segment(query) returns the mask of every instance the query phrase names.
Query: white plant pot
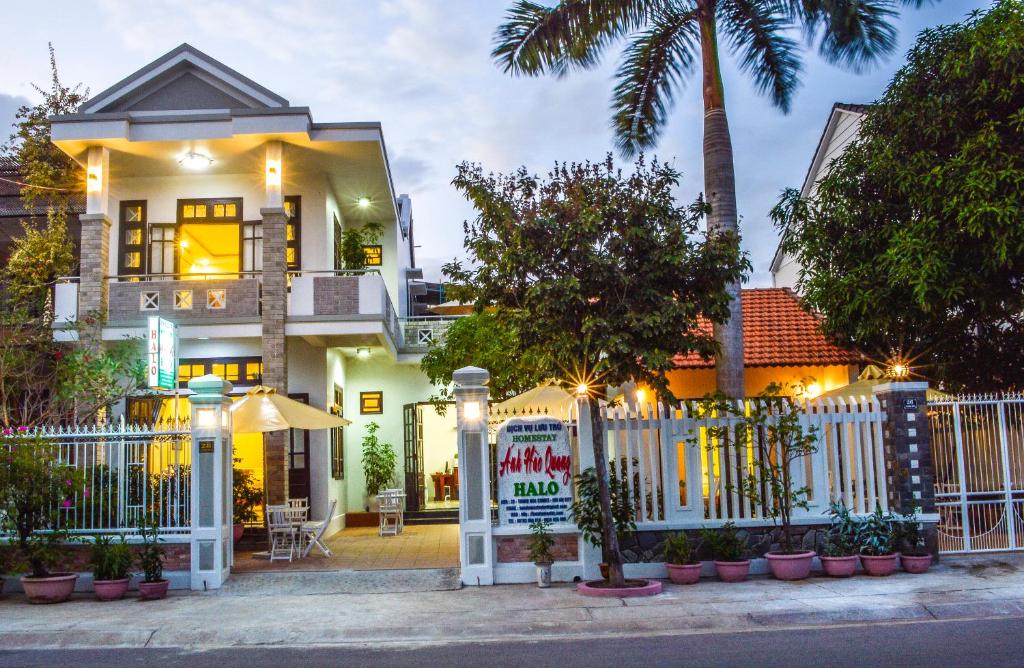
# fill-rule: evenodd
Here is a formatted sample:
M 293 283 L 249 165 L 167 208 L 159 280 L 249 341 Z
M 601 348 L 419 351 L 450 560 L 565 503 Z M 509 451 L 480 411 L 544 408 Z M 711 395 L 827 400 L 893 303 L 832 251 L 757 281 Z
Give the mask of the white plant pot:
M 535 563 L 537 574 L 537 583 L 539 588 L 549 588 L 551 584 L 552 570 L 552 563 Z

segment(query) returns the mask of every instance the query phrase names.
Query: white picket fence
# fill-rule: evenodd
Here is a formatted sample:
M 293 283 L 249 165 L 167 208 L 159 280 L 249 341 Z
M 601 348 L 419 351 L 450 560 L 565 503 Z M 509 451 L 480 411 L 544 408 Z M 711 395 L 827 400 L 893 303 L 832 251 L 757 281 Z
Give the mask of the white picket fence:
M 43 427 L 33 432 L 53 441 L 59 448 L 59 456 L 63 463 L 82 472 L 86 489 L 71 500 L 69 505 L 58 509 L 60 523 L 72 532 L 81 534 L 134 533 L 148 516 L 157 520 L 161 534 L 187 536 L 190 532 L 191 476 L 191 433 L 186 422 L 141 425 L 129 424 L 122 421 L 99 425 Z
M 739 415 L 720 415 L 703 409 L 699 403 L 682 402 L 678 405 L 611 406 L 601 411 L 608 461 L 625 485 L 638 529 L 673 528 L 687 526 L 715 526 L 730 520 L 741 526 L 765 524 L 764 511 L 739 492 L 744 479 L 758 475 L 753 458 L 768 455 L 763 433 L 751 432 L 741 448 L 732 435 L 742 419 Z M 821 522 L 831 500 L 841 500 L 856 514 L 870 513 L 877 504 L 888 510 L 883 441 L 884 414 L 877 397 L 825 398 L 799 403 L 800 423 L 806 433 L 816 433 L 818 450 L 795 464 L 791 470 L 795 488 L 809 487 L 809 509 L 795 511 L 793 519 Z M 747 400 L 734 403 L 734 412 L 745 415 L 755 400 Z M 769 417 L 770 425 L 779 418 Z

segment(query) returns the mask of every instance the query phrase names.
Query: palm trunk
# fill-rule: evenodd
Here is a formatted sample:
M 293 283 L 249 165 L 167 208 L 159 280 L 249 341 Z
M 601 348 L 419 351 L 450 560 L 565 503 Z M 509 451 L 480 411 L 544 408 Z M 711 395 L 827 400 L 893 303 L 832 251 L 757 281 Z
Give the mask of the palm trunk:
M 595 397 L 590 397 L 589 402 L 596 475 L 602 515 L 602 556 L 608 564 L 608 579 L 611 587 L 624 587 L 625 583 L 620 549 L 611 504 L 609 476 L 607 454 L 605 450 L 603 428 L 598 402 Z
M 704 124 L 703 152 L 705 183 L 705 196 L 710 208 L 707 221 L 709 236 L 721 232 L 732 233 L 738 240 L 738 227 L 735 185 L 735 175 L 731 139 L 728 125 L 717 45 L 717 33 L 715 19 L 715 0 L 699 0 L 703 80 Z M 718 390 L 731 397 L 744 397 L 744 348 L 741 303 L 741 282 L 737 281 L 726 286 L 730 298 L 730 315 L 725 324 L 714 324 L 714 337 L 719 349 L 716 361 L 716 378 Z

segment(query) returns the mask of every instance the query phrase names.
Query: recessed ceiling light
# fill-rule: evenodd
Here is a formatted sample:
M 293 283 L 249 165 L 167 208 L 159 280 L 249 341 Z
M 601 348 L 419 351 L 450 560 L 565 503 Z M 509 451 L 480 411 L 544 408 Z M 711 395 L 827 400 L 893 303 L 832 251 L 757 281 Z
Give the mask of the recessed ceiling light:
M 367 197 L 360 197 L 357 201 L 358 207 L 364 209 L 369 207 L 371 203 L 370 199 Z
M 362 359 L 366 359 L 370 357 L 370 349 L 367 347 L 361 347 L 357 349 L 357 356 Z
M 190 169 L 201 169 L 207 167 L 214 161 L 210 156 L 200 153 L 194 151 L 190 151 L 181 157 L 178 161 L 180 166 Z

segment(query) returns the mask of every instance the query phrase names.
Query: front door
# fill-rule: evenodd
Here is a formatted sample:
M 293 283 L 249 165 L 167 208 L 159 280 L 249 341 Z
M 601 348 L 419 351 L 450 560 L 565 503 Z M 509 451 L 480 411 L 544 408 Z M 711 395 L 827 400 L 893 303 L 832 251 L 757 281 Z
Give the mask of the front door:
M 309 431 L 300 429 L 288 429 L 289 441 L 288 455 L 289 481 L 289 498 L 310 498 L 309 446 L 310 444 Z M 308 404 L 309 402 L 308 394 L 288 394 L 289 398 Z
M 417 404 L 406 404 L 403 408 L 404 446 L 406 506 L 408 510 L 413 511 L 420 510 L 424 504 L 424 484 L 422 470 L 422 440 L 418 436 Z

